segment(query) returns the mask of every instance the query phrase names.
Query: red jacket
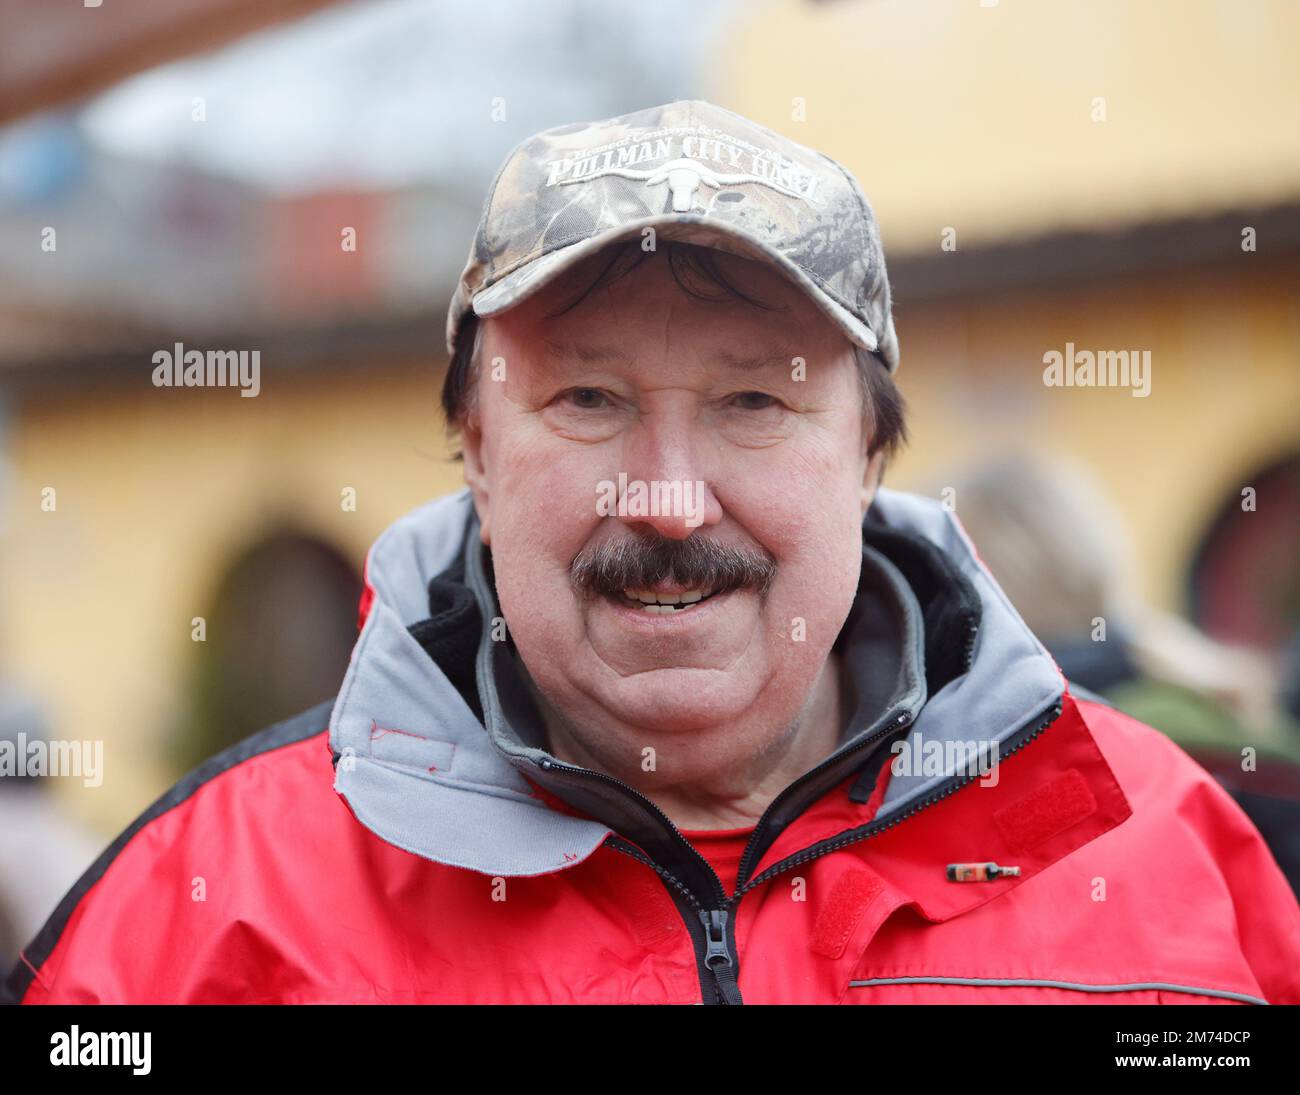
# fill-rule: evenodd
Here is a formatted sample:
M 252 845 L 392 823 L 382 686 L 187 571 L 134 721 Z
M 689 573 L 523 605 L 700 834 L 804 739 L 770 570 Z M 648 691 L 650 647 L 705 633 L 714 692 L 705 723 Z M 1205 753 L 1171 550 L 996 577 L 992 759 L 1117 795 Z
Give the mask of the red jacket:
M 614 779 L 557 762 L 537 736 L 510 642 L 492 642 L 482 621 L 496 614 L 487 553 L 479 544 L 466 491 L 416 509 L 385 532 L 369 553 L 361 634 L 337 699 L 250 738 L 191 773 L 122 834 L 69 893 L 8 978 L 7 993 L 26 1002 L 773 1002 L 868 1003 L 967 1002 L 1300 1003 L 1300 908 L 1262 839 L 1228 794 L 1166 737 L 1097 701 L 1075 696 L 979 561 L 957 522 L 936 503 L 882 490 L 864 525 L 863 583 L 839 644 L 847 663 L 878 678 L 858 681 L 859 706 L 834 754 L 778 797 L 750 838 L 732 890 L 652 804 Z M 902 769 L 924 741 L 997 743 L 996 783 L 949 759 Z M 964 882 L 949 865 L 990 863 L 1020 870 Z

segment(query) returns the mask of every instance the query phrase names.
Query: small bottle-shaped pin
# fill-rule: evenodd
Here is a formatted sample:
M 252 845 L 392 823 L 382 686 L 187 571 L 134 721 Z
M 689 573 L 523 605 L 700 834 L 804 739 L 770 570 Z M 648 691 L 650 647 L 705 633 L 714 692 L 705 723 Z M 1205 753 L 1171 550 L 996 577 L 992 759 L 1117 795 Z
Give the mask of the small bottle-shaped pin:
M 1019 866 L 1001 866 L 992 862 L 987 863 L 970 863 L 948 864 L 947 869 L 947 877 L 950 882 L 980 882 L 993 881 L 1004 877 L 1020 875 Z

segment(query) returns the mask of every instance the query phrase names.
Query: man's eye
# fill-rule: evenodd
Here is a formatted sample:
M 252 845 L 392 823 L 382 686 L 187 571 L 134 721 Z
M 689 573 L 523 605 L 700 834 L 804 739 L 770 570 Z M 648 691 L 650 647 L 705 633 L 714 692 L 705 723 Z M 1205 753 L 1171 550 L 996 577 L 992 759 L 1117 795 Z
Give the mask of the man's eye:
M 580 409 L 600 409 L 609 402 L 605 393 L 598 389 L 586 388 L 577 388 L 566 391 L 561 397 Z
M 752 391 L 737 394 L 734 398 L 741 408 L 747 410 L 762 410 L 767 409 L 777 403 L 776 398 L 764 392 Z

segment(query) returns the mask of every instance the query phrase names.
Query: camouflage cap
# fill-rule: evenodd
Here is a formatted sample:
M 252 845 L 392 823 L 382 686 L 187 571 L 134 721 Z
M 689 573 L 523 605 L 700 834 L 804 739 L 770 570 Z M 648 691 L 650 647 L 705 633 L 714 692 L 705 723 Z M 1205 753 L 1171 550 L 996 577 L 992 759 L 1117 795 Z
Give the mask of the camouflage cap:
M 657 236 L 694 242 L 771 263 L 807 293 L 855 344 L 877 353 L 892 373 L 900 361 L 878 224 L 855 178 L 836 161 L 708 101 L 692 100 L 670 103 L 602 121 L 558 126 L 524 140 L 509 154 L 488 193 L 476 235 L 447 315 L 447 347 L 453 353 L 461 320 L 469 310 L 484 318 L 510 309 L 581 259 L 609 244 L 654 229 Z

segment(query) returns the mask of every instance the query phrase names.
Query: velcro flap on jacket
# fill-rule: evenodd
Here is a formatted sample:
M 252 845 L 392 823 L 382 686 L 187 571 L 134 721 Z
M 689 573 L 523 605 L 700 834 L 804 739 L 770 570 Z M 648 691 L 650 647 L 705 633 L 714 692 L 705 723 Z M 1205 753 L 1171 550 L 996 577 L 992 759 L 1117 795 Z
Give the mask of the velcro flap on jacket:
M 817 915 L 810 946 L 814 952 L 832 959 L 839 958 L 866 910 L 883 890 L 884 884 L 878 876 L 866 870 L 854 869 L 842 874 L 836 881 L 826 902 Z
M 993 821 L 1009 847 L 1018 851 L 1029 851 L 1054 836 L 1068 829 L 1092 814 L 1097 808 L 1097 802 L 1085 778 L 1078 769 L 1072 768 L 1008 806 L 995 812 Z

